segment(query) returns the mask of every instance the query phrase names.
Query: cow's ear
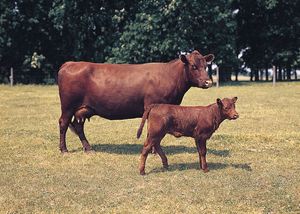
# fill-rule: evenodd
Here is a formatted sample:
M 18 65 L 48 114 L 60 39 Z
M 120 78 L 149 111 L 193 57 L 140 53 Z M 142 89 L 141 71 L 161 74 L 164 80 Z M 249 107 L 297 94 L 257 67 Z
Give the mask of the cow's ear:
M 219 107 L 222 107 L 223 105 L 222 101 L 220 100 L 222 99 L 217 98 L 217 100 L 216 100 Z
M 233 97 L 232 99 L 234 103 L 237 101 L 238 97 Z
M 187 65 L 188 63 L 189 65 L 189 62 L 186 56 L 187 55 L 180 55 L 180 59 L 183 63 Z
M 214 56 L 213 54 L 207 54 L 209 55 L 205 55 L 204 57 L 207 63 L 209 63 L 213 61 L 215 57 Z

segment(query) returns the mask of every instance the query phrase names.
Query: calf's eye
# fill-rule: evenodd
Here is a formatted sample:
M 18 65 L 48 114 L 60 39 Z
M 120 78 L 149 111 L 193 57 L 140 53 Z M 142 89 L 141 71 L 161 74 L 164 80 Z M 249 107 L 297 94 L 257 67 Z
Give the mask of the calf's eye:
M 196 65 L 192 65 L 192 69 L 195 70 L 197 70 L 197 66 Z

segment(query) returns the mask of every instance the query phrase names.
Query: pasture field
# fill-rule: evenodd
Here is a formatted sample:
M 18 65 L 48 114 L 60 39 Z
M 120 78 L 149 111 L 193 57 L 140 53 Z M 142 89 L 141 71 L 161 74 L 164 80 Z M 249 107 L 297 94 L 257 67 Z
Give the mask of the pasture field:
M 141 119 L 110 121 L 95 116 L 86 125 L 86 134 L 96 153 L 90 155 L 83 153 L 80 140 L 69 130 L 67 136 L 68 155 L 61 155 L 58 149 L 58 119 L 60 115 L 60 105 L 57 86 L 19 86 L 11 87 L 0 84 L 0 213 L 300 213 L 300 81 L 289 83 L 278 83 L 275 88 L 269 83 L 241 83 L 205 90 L 193 88 L 185 95 L 182 105 L 207 105 L 219 98 L 238 96 L 237 107 L 240 117 L 237 121 L 225 121 L 209 141 L 207 159 L 210 172 L 206 173 L 199 171 L 198 156 L 193 139 L 168 136 L 163 140 L 162 145 L 168 157 L 170 166 L 168 171 L 163 170 L 159 156 L 149 155 L 146 166 L 146 176 L 140 176 L 138 170 L 139 154 L 146 135 L 146 127 L 140 140 L 136 140 L 136 133 Z

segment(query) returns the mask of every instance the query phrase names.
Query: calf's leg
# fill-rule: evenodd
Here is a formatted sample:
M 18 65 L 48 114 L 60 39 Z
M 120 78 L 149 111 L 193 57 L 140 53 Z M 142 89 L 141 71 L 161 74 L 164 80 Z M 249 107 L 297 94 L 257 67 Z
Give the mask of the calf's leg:
M 154 146 L 153 141 L 148 138 L 147 138 L 144 144 L 143 148 L 141 152 L 140 161 L 139 170 L 141 175 L 145 175 L 145 165 L 147 157 L 153 146 Z
M 146 98 L 144 102 L 144 111 L 146 111 L 149 105 L 153 104 L 152 99 L 148 99 Z M 156 155 L 156 151 L 154 145 L 151 149 L 151 153 L 155 155 Z
M 155 149 L 159 155 L 162 161 L 163 166 L 166 170 L 168 167 L 168 161 L 166 156 L 160 145 L 160 142 L 154 144 Z
M 196 143 L 197 148 L 199 156 L 200 167 L 204 172 L 208 172 L 209 171 L 206 160 L 206 152 L 207 154 L 206 141 L 204 140 L 197 140 Z

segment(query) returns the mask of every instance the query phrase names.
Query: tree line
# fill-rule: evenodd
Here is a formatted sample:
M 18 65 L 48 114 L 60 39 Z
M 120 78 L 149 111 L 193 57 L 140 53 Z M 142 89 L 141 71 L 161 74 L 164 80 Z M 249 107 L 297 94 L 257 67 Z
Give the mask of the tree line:
M 219 67 L 221 81 L 230 81 L 232 73 L 237 76 L 247 68 L 251 69 L 250 76 L 251 80 L 259 81 L 264 74 L 266 80 L 270 79 L 268 70 L 275 64 L 278 80 L 291 79 L 300 63 L 300 0 L 218 0 L 214 1 L 194 0 L 94 0 L 89 1 L 81 0 L 56 0 L 52 1 L 40 0 L 1 0 L 0 5 L 0 82 L 8 81 L 10 67 L 14 67 L 16 82 L 22 83 L 48 83 L 55 80 L 60 65 L 66 61 L 85 61 L 119 63 L 127 63 L 164 62 L 177 58 L 180 52 L 196 49 L 204 54 L 213 53 L 216 57 L 215 62 Z M 209 72 L 213 72 L 210 65 Z

